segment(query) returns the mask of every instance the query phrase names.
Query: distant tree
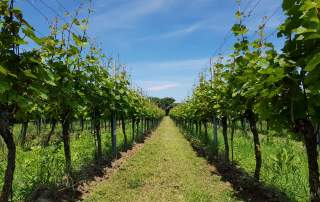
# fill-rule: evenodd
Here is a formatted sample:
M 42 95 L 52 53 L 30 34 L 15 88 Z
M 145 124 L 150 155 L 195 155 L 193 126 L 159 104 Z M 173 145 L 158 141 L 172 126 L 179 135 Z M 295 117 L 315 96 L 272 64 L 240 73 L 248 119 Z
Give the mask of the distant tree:
M 171 109 L 174 107 L 175 99 L 170 97 L 161 98 L 155 97 L 150 97 L 151 100 L 155 103 L 161 108 L 166 111 L 166 115 L 168 115 Z
M 155 97 L 149 97 L 149 99 L 160 107 L 161 103 L 161 98 Z

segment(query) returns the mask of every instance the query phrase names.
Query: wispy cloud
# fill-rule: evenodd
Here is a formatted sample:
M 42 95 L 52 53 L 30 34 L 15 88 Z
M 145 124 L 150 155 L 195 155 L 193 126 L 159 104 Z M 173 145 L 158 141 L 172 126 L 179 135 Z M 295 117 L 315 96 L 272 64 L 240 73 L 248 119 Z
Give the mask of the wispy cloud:
M 96 12 L 91 19 L 92 29 L 94 33 L 100 33 L 110 29 L 121 29 L 134 27 L 133 23 L 139 19 L 149 14 L 153 13 L 162 9 L 166 5 L 167 1 L 165 0 L 150 0 L 128 1 L 120 1 L 116 4 L 117 3 L 111 3 L 107 1 L 100 1 L 97 6 Z
M 179 60 L 157 61 L 147 61 L 135 63 L 127 64 L 132 73 L 132 77 L 134 80 L 133 85 L 138 86 L 145 90 L 149 94 L 153 96 L 163 97 L 170 96 L 175 98 L 180 101 L 186 96 L 189 91 L 184 89 L 191 89 L 193 84 L 196 80 L 197 75 L 209 64 L 209 57 L 202 58 Z
M 192 33 L 202 28 L 204 24 L 203 22 L 198 22 L 187 26 L 173 31 L 162 33 L 156 35 L 146 36 L 140 39 L 141 40 L 148 40 L 161 39 L 172 38 L 181 37 Z
M 167 83 L 169 84 L 163 83 L 165 84 L 159 84 L 148 87 L 147 90 L 151 92 L 155 92 L 169 89 L 175 88 L 179 86 L 179 84 L 177 83 Z
M 171 80 L 157 80 L 157 78 L 154 80 L 147 80 L 149 79 L 143 80 L 136 80 L 135 86 L 136 85 L 142 88 L 143 93 L 147 96 L 164 98 L 162 97 L 172 97 L 179 101 L 183 100 L 188 94 L 190 90 L 191 88 L 192 90 L 192 81 L 188 80 L 181 79 L 177 79 L 175 78 Z M 186 87 L 189 90 L 185 90 Z
M 128 67 L 132 69 L 133 71 L 144 70 L 164 70 L 162 71 L 172 70 L 170 71 L 178 70 L 180 71 L 188 69 L 193 69 L 198 70 L 204 67 L 209 61 L 209 57 L 204 57 L 206 58 L 192 59 L 181 60 L 161 61 L 148 61 L 128 64 Z
M 226 27 L 216 23 L 216 19 L 212 18 L 207 18 L 209 19 L 201 19 L 190 24 L 183 26 L 181 26 L 177 29 L 170 31 L 160 33 L 143 37 L 139 39 L 139 41 L 152 40 L 160 40 L 172 38 L 180 38 L 186 36 L 187 36 L 196 32 L 204 31 L 205 30 L 209 32 L 214 32 L 212 31 L 219 32 L 223 31 L 227 28 Z
M 181 83 L 180 83 L 176 81 L 172 82 L 174 81 L 156 80 L 140 80 L 138 81 L 137 82 L 138 86 L 142 87 L 144 90 L 150 93 L 159 92 L 159 91 L 163 91 L 176 88 L 181 86 Z

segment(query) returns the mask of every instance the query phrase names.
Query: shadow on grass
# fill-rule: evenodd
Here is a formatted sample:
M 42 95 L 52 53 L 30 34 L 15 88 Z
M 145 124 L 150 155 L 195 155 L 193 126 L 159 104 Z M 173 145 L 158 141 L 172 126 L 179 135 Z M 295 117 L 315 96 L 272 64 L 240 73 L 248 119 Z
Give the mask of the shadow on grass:
M 108 155 L 102 156 L 101 160 L 98 164 L 96 160 L 93 160 L 85 165 L 78 171 L 73 173 L 73 181 L 70 186 L 64 185 L 38 185 L 37 189 L 35 190 L 27 201 L 46 202 L 73 202 L 81 200 L 84 193 L 86 193 L 88 189 L 86 187 L 88 182 L 100 181 L 96 179 L 104 179 L 103 177 L 108 169 L 112 169 L 112 162 L 118 159 L 123 158 L 121 152 L 131 152 L 134 146 L 131 141 L 126 150 L 123 145 L 119 145 L 118 151 L 117 158 L 112 157 L 110 148 L 108 148 L 107 152 L 103 152 Z M 151 135 L 153 130 L 150 130 L 136 138 L 136 143 L 144 143 L 145 139 Z
M 200 140 L 196 140 L 187 134 L 186 137 L 192 147 L 199 157 L 203 157 L 206 158 L 208 163 L 216 168 L 216 171 L 211 171 L 212 175 L 216 175 L 221 176 L 221 180 L 225 182 L 229 182 L 234 190 L 235 191 L 234 196 L 239 199 L 246 201 L 255 202 L 284 202 L 291 201 L 289 197 L 283 192 L 278 189 L 277 187 L 266 185 L 260 182 L 258 182 L 248 173 L 244 169 L 240 168 L 234 163 L 229 162 L 225 161 L 222 156 L 213 156 L 209 146 L 207 146 Z M 181 132 L 185 135 L 186 131 L 180 128 Z

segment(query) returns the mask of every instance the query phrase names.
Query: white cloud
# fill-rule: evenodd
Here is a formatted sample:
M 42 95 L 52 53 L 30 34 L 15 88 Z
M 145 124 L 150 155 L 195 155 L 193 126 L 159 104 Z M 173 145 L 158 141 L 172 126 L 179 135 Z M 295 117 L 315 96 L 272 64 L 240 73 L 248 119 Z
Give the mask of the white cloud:
M 165 83 L 163 84 L 159 84 L 153 85 L 147 88 L 148 91 L 153 92 L 165 90 L 175 88 L 179 86 L 179 84 L 177 83 Z
M 206 30 L 211 32 L 213 31 L 217 32 L 224 31 L 225 29 L 225 27 L 217 24 L 216 23 L 214 18 L 210 19 L 199 20 L 193 23 L 172 31 L 165 32 L 149 36 L 145 36 L 139 39 L 140 41 L 160 39 L 176 38 L 186 36 L 195 32 L 200 31 Z
M 140 69 L 145 70 L 155 69 L 156 70 L 162 70 L 167 71 L 165 70 L 182 69 L 190 69 L 190 68 L 194 69 L 198 69 L 202 68 L 206 65 L 207 65 L 209 61 L 209 57 L 205 57 L 207 58 L 194 59 L 178 60 L 167 61 L 151 62 L 144 62 L 134 63 L 128 64 L 128 67 L 135 71 Z
M 186 27 L 176 30 L 168 32 L 158 34 L 158 35 L 147 36 L 140 39 L 141 40 L 145 40 L 162 39 L 178 37 L 181 37 L 192 33 L 202 28 L 203 26 L 203 22 L 198 22 L 193 24 L 192 24 Z
M 100 33 L 110 29 L 121 29 L 134 27 L 134 22 L 135 22 L 142 17 L 160 10 L 166 6 L 168 1 L 164 0 L 140 0 L 138 1 L 119 1 L 116 3 L 111 3 L 107 1 L 101 1 L 97 4 L 96 8 L 96 12 L 91 19 L 91 23 L 92 27 L 91 29 L 93 33 Z
M 165 61 L 150 61 L 140 62 L 133 64 L 129 64 L 128 66 L 133 74 L 134 82 L 133 81 L 134 86 L 139 86 L 147 92 L 154 96 L 161 96 L 167 94 L 174 97 L 185 93 L 179 89 L 191 88 L 194 81 L 200 71 L 204 68 L 208 66 L 209 62 L 209 56 L 204 58 L 194 59 L 179 60 Z M 192 77 L 188 76 L 191 71 L 192 73 Z

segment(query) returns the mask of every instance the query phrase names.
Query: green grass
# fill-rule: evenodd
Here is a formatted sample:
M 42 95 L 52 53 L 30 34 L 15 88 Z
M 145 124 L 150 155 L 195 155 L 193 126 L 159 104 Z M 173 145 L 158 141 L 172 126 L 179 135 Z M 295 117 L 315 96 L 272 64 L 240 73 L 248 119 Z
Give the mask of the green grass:
M 292 139 L 291 136 L 285 137 L 277 136 L 277 134 L 271 132 L 267 135 L 260 135 L 262 159 L 261 180 L 264 183 L 275 187 L 286 194 L 293 201 L 309 201 L 308 175 L 307 158 L 305 149 L 303 143 Z M 255 165 L 255 160 L 252 135 L 249 130 L 245 136 L 242 130 L 236 130 L 234 137 L 234 159 L 237 164 L 253 176 Z M 212 145 L 205 145 L 204 141 L 203 134 L 191 135 L 190 131 L 186 131 L 197 141 L 204 147 L 208 147 L 212 150 Z M 218 138 L 219 136 L 219 150 L 220 154 L 224 154 L 224 146 L 222 132 L 219 128 Z M 213 134 L 211 124 L 210 126 L 209 131 L 209 140 L 211 143 Z M 231 158 L 231 150 L 230 131 L 228 131 L 230 152 L 230 160 Z
M 210 168 L 205 159 L 198 157 L 188 142 L 175 126 L 171 119 L 165 118 L 156 131 L 140 150 L 130 158 L 107 180 L 99 183 L 90 189 L 95 190 L 85 197 L 85 201 L 152 201 L 192 201 L 196 202 L 200 201 L 234 201 L 231 186 L 220 181 L 220 177 L 210 173 Z
M 27 150 L 23 149 L 19 146 L 17 146 L 16 168 L 15 170 L 13 188 L 14 191 L 13 196 L 14 201 L 21 201 L 28 198 L 33 191 L 40 185 L 51 186 L 62 186 L 67 183 L 64 180 L 64 158 L 63 143 L 57 144 L 55 142 L 60 139 L 61 126 L 58 127 L 52 140 L 51 145 L 45 148 L 40 146 L 43 137 L 47 135 L 49 131 L 49 127 L 43 127 L 40 137 L 36 136 L 34 126 L 30 124 L 28 131 Z M 71 135 L 71 148 L 73 172 L 78 173 L 84 167 L 93 164 L 95 159 L 95 149 L 93 136 L 88 129 L 83 132 L 79 132 L 79 127 L 75 126 L 75 130 Z M 111 156 L 111 135 L 109 130 L 102 130 L 102 142 L 103 152 L 105 156 Z M 0 187 L 3 183 L 3 177 L 6 165 L 6 150 L 3 146 L 0 155 Z M 118 150 L 122 150 L 123 146 L 123 137 L 122 130 L 118 129 L 117 133 L 117 144 Z M 132 138 L 131 134 L 131 123 L 126 126 L 129 143 L 131 143 Z M 20 125 L 16 125 L 13 130 L 14 132 L 16 143 L 18 140 L 18 136 L 20 129 Z M 82 176 L 75 176 L 76 178 L 80 178 Z

